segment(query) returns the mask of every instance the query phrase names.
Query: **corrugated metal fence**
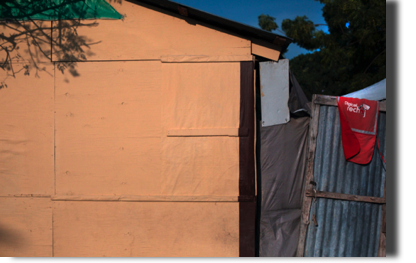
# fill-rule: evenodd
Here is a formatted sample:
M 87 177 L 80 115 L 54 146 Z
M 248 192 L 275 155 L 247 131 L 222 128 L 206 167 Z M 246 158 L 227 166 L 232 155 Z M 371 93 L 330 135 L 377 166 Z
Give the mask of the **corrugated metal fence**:
M 378 255 L 381 228 L 383 219 L 382 204 L 322 198 L 317 198 L 311 200 L 308 224 L 306 229 L 306 239 L 304 245 L 304 256 L 311 257 L 374 257 Z M 383 162 L 376 145 L 372 160 L 368 165 L 361 165 L 345 161 L 341 139 L 340 121 L 337 107 L 320 105 L 315 157 L 313 167 L 313 179 L 316 183 L 315 189 L 319 191 L 352 195 L 376 197 L 384 197 L 385 171 L 383 167 Z M 380 112 L 378 126 L 378 134 L 381 151 L 386 159 L 386 112 Z
M 377 256 L 382 214 L 382 205 L 369 203 L 319 198 L 312 204 L 309 222 L 313 222 L 311 215 L 315 214 L 318 225 L 311 223 L 308 228 L 305 251 L 305 256 L 317 257 L 324 256 Z M 314 168 L 314 173 L 318 191 L 333 192 L 347 194 L 366 196 L 383 197 L 385 172 L 383 166 L 377 147 L 374 152 L 372 161 L 367 165 L 361 165 L 345 161 L 342 147 L 339 116 L 337 107 L 321 106 L 320 111 L 318 136 Z M 386 113 L 381 113 L 379 117 L 378 132 L 381 150 L 385 157 L 386 123 Z

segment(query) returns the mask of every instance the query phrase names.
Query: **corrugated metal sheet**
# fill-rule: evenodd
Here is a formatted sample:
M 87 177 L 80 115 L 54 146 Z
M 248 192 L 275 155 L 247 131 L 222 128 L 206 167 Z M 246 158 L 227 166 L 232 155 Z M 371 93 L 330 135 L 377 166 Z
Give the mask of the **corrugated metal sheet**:
M 342 257 L 377 256 L 382 214 L 382 205 L 358 202 L 318 198 L 312 205 L 310 215 L 310 223 L 306 237 L 305 256 L 314 257 L 337 256 Z M 376 146 L 372 161 L 367 165 L 360 165 L 345 161 L 342 146 L 339 116 L 337 107 L 321 105 L 320 110 L 317 144 L 314 167 L 314 177 L 317 184 L 316 190 L 366 196 L 383 197 L 385 173 L 380 155 Z M 381 153 L 386 157 L 386 113 L 379 114 L 378 133 Z M 314 213 L 319 226 L 314 225 L 312 217 Z

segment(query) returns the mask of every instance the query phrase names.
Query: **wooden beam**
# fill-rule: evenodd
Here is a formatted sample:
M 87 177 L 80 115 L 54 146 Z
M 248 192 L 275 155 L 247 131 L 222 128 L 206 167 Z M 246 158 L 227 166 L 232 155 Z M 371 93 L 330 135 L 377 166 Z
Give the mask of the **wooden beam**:
M 386 257 L 386 233 L 381 233 L 380 236 L 379 249 L 378 253 L 378 257 Z
M 386 202 L 382 207 L 382 215 L 381 230 L 379 242 L 379 246 L 378 257 L 386 257 Z M 386 180 L 387 174 L 385 175 L 384 188 L 384 197 L 386 200 Z
M 335 96 L 319 95 L 315 95 L 317 96 L 315 101 L 313 102 L 316 104 L 332 106 L 337 106 L 337 97 Z M 386 112 L 386 101 L 383 101 L 380 103 L 380 107 L 379 111 Z
M 187 8 L 182 6 L 178 6 L 178 11 L 180 15 L 188 17 L 188 10 Z
M 386 233 L 386 203 L 385 203 L 382 208 L 382 212 L 383 216 L 382 221 L 382 230 L 381 228 L 382 233 Z
M 335 96 L 320 95 L 316 95 L 316 101 L 315 99 L 314 103 L 323 105 L 332 106 L 337 106 L 337 97 Z
M 278 61 L 281 53 L 279 50 L 272 49 L 264 46 L 253 43 L 252 44 L 252 54 L 267 58 L 276 61 Z
M 306 192 L 306 196 L 309 197 L 325 198 L 343 200 L 361 202 L 383 204 L 387 203 L 385 198 L 375 197 L 365 196 L 355 195 L 345 194 L 330 192 L 317 191 L 315 192 L 312 190 L 307 190 Z
M 255 124 L 255 106 L 254 66 L 254 62 L 240 62 L 240 109 L 239 154 L 239 197 L 255 196 L 255 140 L 254 136 Z M 256 199 L 252 202 L 239 202 L 239 257 L 255 257 L 255 241 L 256 237 L 255 233 L 256 225 Z
M 385 204 L 383 206 L 382 211 L 383 215 L 381 216 L 383 216 L 382 221 L 382 233 L 386 233 L 386 201 Z M 385 174 L 384 189 L 384 193 L 383 195 L 386 200 L 386 176 Z
M 306 176 L 304 183 L 304 189 L 302 195 L 309 190 L 312 190 L 312 185 L 308 182 L 313 181 L 314 163 L 315 153 L 317 141 L 318 128 L 319 124 L 319 120 L 320 104 L 313 103 L 318 96 L 314 94 L 312 99 L 312 103 L 311 110 L 312 114 L 310 124 L 309 136 L 308 143 L 308 156 Z M 303 257 L 305 248 L 306 236 L 307 230 L 309 223 L 309 216 L 311 205 L 312 199 L 303 197 L 303 202 L 301 214 L 300 234 L 299 238 L 297 251 L 296 256 L 299 257 Z

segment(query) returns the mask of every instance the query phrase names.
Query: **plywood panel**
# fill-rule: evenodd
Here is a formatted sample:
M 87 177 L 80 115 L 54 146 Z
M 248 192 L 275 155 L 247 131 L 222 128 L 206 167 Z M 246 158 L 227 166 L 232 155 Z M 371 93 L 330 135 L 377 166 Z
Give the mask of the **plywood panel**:
M 98 62 L 96 63 L 80 63 L 79 68 L 80 76 L 74 78 L 67 74 L 57 74 L 56 87 L 56 178 L 57 194 L 103 195 L 110 194 L 139 195 L 160 195 L 160 183 L 161 160 L 160 155 L 162 130 L 161 125 L 161 117 L 160 62 Z
M 7 22 L 0 25 L 0 32 L 9 39 L 8 40 L 1 38 L 0 43 L 2 47 L 0 51 L 0 61 L 11 58 L 16 67 L 14 69 L 15 73 L 19 70 L 18 63 L 24 63 L 32 66 L 36 63 L 41 62 L 51 62 L 51 44 L 50 40 L 51 32 L 51 21 L 40 21 L 28 22 L 20 21 L 16 23 Z M 7 53 L 3 47 L 7 48 L 8 52 Z
M 54 215 L 54 255 L 60 257 L 73 256 L 82 257 L 86 256 L 97 257 L 223 257 L 231 256 L 236 258 L 239 254 L 238 247 L 239 242 L 238 203 L 209 203 L 139 202 L 128 203 L 108 202 L 89 202 L 85 201 L 73 202 L 55 202 Z
M 281 53 L 279 50 L 272 49 L 264 46 L 253 43 L 252 44 L 252 54 L 260 56 L 276 61 L 278 61 Z
M 224 59 L 220 56 L 244 56 L 251 55 L 251 42 L 247 40 L 196 24 L 156 11 L 131 2 L 123 1 L 121 5 L 113 2 L 112 6 L 120 13 L 126 17 L 122 20 L 97 20 L 98 25 L 93 27 L 81 26 L 77 28 L 78 35 L 84 36 L 88 43 L 97 43 L 92 45 L 86 50 L 87 60 L 128 60 L 151 59 L 160 59 L 161 56 L 170 56 L 175 55 L 186 56 L 193 55 L 214 57 L 218 55 L 218 59 Z M 63 54 L 57 54 L 53 60 L 58 60 L 63 58 Z M 55 29 L 54 38 L 58 38 L 58 31 Z
M 41 72 L 36 76 L 35 72 L 31 72 L 29 76 L 22 73 L 13 78 L 9 77 L 5 81 L 9 87 L 0 89 L 0 191 L 0 195 L 29 194 L 53 194 L 53 188 L 54 162 L 53 135 L 54 117 L 53 113 L 54 81 L 53 75 L 54 71 L 53 65 L 47 64 L 40 64 L 40 66 L 45 68 L 49 73 Z M 4 71 L 0 70 L 0 79 L 5 80 Z
M 240 63 L 202 63 L 198 64 L 188 63 L 162 64 L 163 77 L 163 93 L 164 97 L 163 110 L 164 135 L 168 130 L 183 129 L 237 129 L 239 125 L 240 93 Z M 239 137 L 217 136 L 207 136 L 205 137 L 163 137 L 162 147 L 162 194 L 183 195 L 213 195 L 238 196 L 239 162 Z
M 164 119 L 167 121 L 165 125 L 171 129 L 176 128 L 180 129 L 189 128 L 189 129 L 196 128 L 200 129 L 205 128 L 239 128 L 240 104 L 240 63 L 236 62 L 232 63 L 176 63 L 162 64 L 164 97 L 166 99 L 164 103 Z
M 51 201 L 47 198 L 12 198 L 0 197 L 0 257 L 47 257 L 52 256 L 52 216 Z
M 74 78 L 70 76 L 58 74 L 56 84 L 56 179 L 57 195 L 154 195 L 238 196 L 238 138 L 222 137 L 223 136 L 192 138 L 167 138 L 167 129 L 199 128 L 226 128 L 237 129 L 239 125 L 239 63 L 166 64 L 141 61 L 143 62 L 104 62 L 80 63 L 79 71 L 81 76 Z M 159 85 L 163 80 L 163 90 Z
M 239 162 L 239 141 L 237 137 L 168 137 L 164 142 L 162 152 L 163 163 L 162 178 L 162 193 L 170 195 L 202 195 L 225 196 L 238 196 Z

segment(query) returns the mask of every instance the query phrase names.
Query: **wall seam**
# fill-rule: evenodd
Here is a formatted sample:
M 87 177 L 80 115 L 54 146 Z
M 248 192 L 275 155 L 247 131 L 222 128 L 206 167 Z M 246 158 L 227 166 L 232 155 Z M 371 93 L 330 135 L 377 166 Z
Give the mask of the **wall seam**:
M 54 122 L 53 127 L 53 152 L 54 158 L 53 156 L 54 168 L 54 195 L 56 195 L 56 114 L 55 107 L 56 79 L 56 64 L 57 63 L 53 62 L 54 68 L 54 84 L 53 109 Z M 53 207 L 53 202 L 51 198 L 51 210 L 52 220 L 51 224 L 52 232 L 52 257 L 54 257 L 54 221 L 53 212 L 54 214 Z
M 54 195 L 56 195 L 56 115 L 55 106 L 56 80 L 56 64 L 54 61 L 54 92 L 53 105 L 54 123 L 53 127 L 54 131 L 53 130 L 54 138 L 53 137 L 54 142 L 53 144 L 54 146 L 54 150 L 53 148 L 54 156 Z

